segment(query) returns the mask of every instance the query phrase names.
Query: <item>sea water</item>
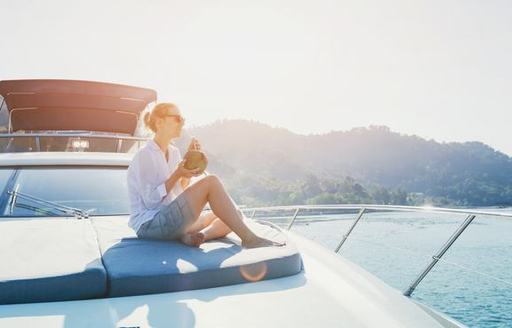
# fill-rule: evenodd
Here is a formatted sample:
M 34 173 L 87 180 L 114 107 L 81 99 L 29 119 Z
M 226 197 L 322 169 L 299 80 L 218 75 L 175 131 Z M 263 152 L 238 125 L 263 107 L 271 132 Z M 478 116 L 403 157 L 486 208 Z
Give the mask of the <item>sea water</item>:
M 412 294 L 413 298 L 434 308 L 471 327 L 512 327 L 512 218 L 505 218 L 477 216 Z M 432 260 L 432 256 L 436 254 L 467 216 L 462 214 L 446 214 L 391 212 L 365 214 L 340 250 L 340 255 L 358 264 L 391 286 L 401 291 L 405 291 L 415 279 Z M 299 216 L 291 230 L 334 250 L 357 216 L 350 214 Z M 512 213 L 512 209 L 502 209 L 498 211 Z

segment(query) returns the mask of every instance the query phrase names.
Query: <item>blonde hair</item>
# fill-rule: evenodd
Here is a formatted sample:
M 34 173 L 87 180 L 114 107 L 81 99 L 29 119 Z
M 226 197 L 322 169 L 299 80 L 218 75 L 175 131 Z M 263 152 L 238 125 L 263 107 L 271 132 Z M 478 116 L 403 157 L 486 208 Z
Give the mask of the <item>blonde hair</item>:
M 172 103 L 158 103 L 160 104 L 156 104 L 150 112 L 146 112 L 143 117 L 145 126 L 153 132 L 156 133 L 156 119 L 159 118 L 163 118 L 165 114 L 166 114 L 168 109 L 172 109 L 176 108 L 177 109 L 176 105 Z

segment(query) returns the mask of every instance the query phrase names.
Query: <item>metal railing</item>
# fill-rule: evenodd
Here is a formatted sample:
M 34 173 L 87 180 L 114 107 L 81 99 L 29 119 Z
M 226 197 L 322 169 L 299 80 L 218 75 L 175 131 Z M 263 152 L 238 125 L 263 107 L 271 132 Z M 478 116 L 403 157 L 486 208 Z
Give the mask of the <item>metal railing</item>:
M 414 291 L 421 282 L 429 273 L 460 236 L 473 221 L 477 216 L 486 217 L 498 217 L 512 220 L 512 213 L 457 209 L 433 207 L 400 206 L 390 205 L 352 204 L 345 205 L 311 205 L 289 206 L 258 207 L 254 208 L 246 208 L 242 210 L 251 212 L 251 217 L 255 217 L 257 212 L 284 211 L 293 211 L 293 214 L 289 220 L 287 230 L 291 229 L 301 211 L 315 211 L 321 213 L 322 210 L 327 211 L 345 210 L 359 211 L 354 221 L 346 233 L 342 237 L 334 251 L 338 253 L 356 226 L 360 221 L 365 213 L 378 211 L 393 212 L 399 211 L 404 212 L 444 213 L 455 214 L 463 214 L 467 215 L 466 219 L 459 225 L 449 238 L 431 258 L 431 262 L 425 267 L 409 285 L 409 287 L 402 293 L 406 296 L 410 297 Z M 499 278 L 491 277 L 496 280 L 500 280 Z
M 125 135 L 108 134 L 104 134 L 92 132 L 44 132 L 40 133 L 0 133 L 0 152 L 36 152 L 59 151 L 89 151 L 112 152 L 122 153 L 125 152 L 133 152 L 139 149 L 149 139 L 144 137 L 137 137 Z M 75 146 L 74 142 L 83 141 L 87 141 L 87 149 L 85 147 Z

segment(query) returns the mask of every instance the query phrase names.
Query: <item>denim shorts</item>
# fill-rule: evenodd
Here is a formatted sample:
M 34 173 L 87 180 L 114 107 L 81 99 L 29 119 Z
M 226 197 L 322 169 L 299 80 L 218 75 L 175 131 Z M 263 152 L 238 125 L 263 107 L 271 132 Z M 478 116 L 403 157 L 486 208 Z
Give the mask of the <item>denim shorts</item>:
M 151 239 L 170 240 L 175 239 L 181 236 L 185 230 L 186 226 L 192 222 L 194 214 L 186 199 L 183 194 L 181 194 L 169 204 L 162 207 L 158 213 L 150 220 L 142 224 L 137 233 L 138 238 Z

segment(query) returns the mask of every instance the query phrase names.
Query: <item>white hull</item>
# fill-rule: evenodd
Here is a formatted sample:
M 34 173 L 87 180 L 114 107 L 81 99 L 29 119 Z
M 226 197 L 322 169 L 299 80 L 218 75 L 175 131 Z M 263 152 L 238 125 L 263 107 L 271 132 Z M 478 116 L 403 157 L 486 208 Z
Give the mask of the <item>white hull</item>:
M 284 278 L 216 288 L 150 295 L 79 301 L 7 305 L 0 306 L 0 327 L 179 327 L 395 327 L 448 327 L 447 321 L 442 325 L 418 305 L 361 268 L 347 260 L 302 237 L 290 233 L 290 238 L 297 244 L 303 258 L 305 271 L 300 274 Z

